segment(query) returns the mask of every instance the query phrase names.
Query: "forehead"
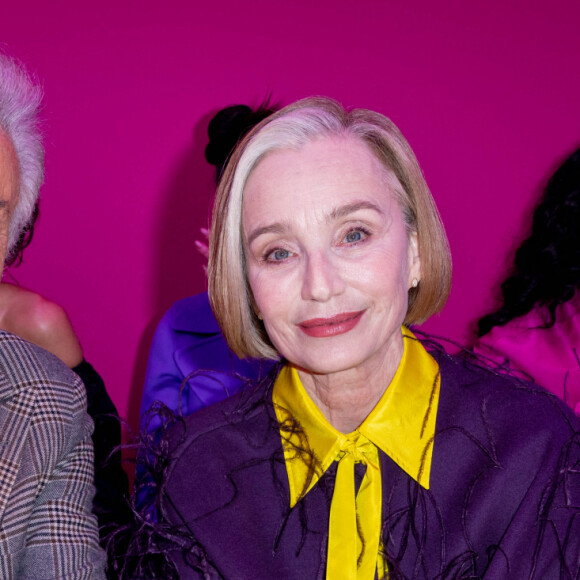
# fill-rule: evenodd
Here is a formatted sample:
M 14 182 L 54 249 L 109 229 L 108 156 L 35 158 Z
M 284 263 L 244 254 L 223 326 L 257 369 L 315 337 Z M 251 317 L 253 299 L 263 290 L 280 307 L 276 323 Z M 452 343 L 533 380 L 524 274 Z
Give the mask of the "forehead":
M 256 165 L 250 173 L 250 177 L 257 172 L 262 172 L 270 166 L 275 165 L 278 171 L 281 164 L 290 167 L 294 165 L 303 166 L 313 164 L 318 164 L 324 166 L 343 166 L 345 160 L 349 160 L 344 169 L 353 168 L 368 169 L 371 165 L 377 170 L 386 171 L 365 142 L 355 136 L 349 135 L 333 135 L 317 137 L 301 146 L 276 149 L 266 154 Z
M 391 197 L 387 170 L 370 150 L 365 143 L 354 137 L 324 137 L 308 143 L 299 149 L 283 149 L 270 152 L 259 162 L 250 174 L 244 189 L 244 209 L 259 197 L 261 204 L 267 199 L 273 205 L 283 197 L 295 205 L 307 199 L 314 204 L 318 200 L 326 202 L 333 194 L 337 197 L 353 195 L 363 196 L 369 194 Z
M 7 202 L 15 202 L 18 190 L 19 181 L 18 177 L 19 169 L 17 158 L 12 142 L 0 128 L 0 201 Z

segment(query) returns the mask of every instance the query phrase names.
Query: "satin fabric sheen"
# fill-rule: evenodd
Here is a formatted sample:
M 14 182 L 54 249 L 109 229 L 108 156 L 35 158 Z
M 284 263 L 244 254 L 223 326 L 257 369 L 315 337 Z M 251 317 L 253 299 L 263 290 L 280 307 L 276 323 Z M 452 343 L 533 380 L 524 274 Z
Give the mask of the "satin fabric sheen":
M 141 404 L 141 415 L 146 414 L 156 400 L 185 416 L 224 399 L 238 391 L 249 381 L 254 381 L 267 374 L 275 361 L 247 359 L 242 361 L 229 349 L 211 309 L 207 293 L 200 294 L 182 299 L 172 305 L 159 323 L 151 346 Z M 154 419 L 147 425 L 150 430 L 156 429 L 160 423 Z

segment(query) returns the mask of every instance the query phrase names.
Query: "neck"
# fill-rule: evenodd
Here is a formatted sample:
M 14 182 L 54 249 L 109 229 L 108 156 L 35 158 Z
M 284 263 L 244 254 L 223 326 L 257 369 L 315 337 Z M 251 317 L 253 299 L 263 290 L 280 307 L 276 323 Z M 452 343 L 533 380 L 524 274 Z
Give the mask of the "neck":
M 366 361 L 364 365 L 351 369 L 330 374 L 315 374 L 299 368 L 298 373 L 305 390 L 333 427 L 343 433 L 350 433 L 360 426 L 381 398 L 394 376 L 401 360 L 403 352 L 403 344 L 402 339 L 395 344 L 391 346 L 386 356 L 375 357 L 379 360 Z

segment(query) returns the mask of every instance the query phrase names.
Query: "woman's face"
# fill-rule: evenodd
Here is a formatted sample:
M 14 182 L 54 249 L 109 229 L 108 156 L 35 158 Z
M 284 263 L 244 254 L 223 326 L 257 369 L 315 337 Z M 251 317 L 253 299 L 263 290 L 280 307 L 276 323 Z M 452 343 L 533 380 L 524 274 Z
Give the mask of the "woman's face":
M 407 311 L 408 290 L 414 277 L 419 278 L 420 270 L 416 235 L 407 232 L 398 202 L 389 188 L 385 170 L 363 143 L 354 138 L 323 138 L 310 143 L 298 150 L 275 151 L 266 156 L 252 172 L 245 187 L 243 206 L 243 228 L 248 277 L 255 301 L 270 339 L 281 355 L 301 369 L 318 374 L 330 374 L 353 369 L 362 370 L 381 364 L 402 347 L 400 328 Z

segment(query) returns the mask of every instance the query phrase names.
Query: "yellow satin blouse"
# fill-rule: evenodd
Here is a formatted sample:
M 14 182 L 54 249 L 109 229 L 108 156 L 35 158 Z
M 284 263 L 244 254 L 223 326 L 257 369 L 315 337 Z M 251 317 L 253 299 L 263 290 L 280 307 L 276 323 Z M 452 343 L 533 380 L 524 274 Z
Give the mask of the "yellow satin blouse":
M 334 461 L 338 462 L 335 486 L 330 512 L 327 569 L 327 579 L 342 578 L 346 580 L 373 580 L 378 569 L 380 578 L 386 567 L 382 559 L 380 545 L 382 489 L 379 450 L 386 454 L 421 485 L 428 490 L 440 384 L 439 366 L 410 331 L 403 326 L 404 352 L 395 376 L 375 407 L 359 427 L 349 434 L 340 433 L 330 424 L 306 392 L 295 369 L 290 365 L 284 366 L 273 387 L 273 401 L 280 429 L 289 483 L 291 508 L 304 497 Z M 361 462 L 367 467 L 360 488 L 355 495 L 354 464 Z M 300 429 L 287 427 L 298 424 Z M 314 456 L 317 461 L 307 460 Z

